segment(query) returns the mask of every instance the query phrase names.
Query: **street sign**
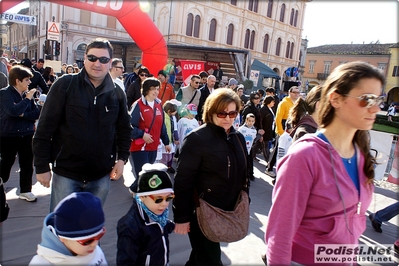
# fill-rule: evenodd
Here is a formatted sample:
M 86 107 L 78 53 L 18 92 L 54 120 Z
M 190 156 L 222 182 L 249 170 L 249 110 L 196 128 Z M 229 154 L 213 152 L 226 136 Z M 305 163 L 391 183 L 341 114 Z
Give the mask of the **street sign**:
M 59 32 L 60 27 L 59 23 L 55 22 L 47 22 L 47 39 L 49 40 L 60 41 L 60 30 Z

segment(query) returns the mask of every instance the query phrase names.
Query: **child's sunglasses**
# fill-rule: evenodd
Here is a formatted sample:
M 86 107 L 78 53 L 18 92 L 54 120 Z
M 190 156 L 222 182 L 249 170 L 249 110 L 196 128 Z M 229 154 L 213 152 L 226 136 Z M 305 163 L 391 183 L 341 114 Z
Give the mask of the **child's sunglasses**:
M 87 59 L 91 62 L 97 62 L 95 61 L 99 60 L 101 64 L 107 64 L 110 60 L 110 58 L 104 57 L 97 57 L 93 55 L 87 55 Z
M 92 243 L 97 240 L 99 240 L 103 237 L 106 232 L 106 228 L 104 227 L 103 227 L 101 232 L 96 236 L 88 239 L 81 240 L 77 240 L 78 243 L 84 246 L 90 245 Z
M 357 98 L 359 102 L 359 106 L 365 108 L 370 108 L 373 106 L 377 105 L 379 106 L 383 101 L 384 103 L 385 97 L 383 96 L 379 96 L 372 94 L 365 94 L 361 95 L 356 97 L 356 96 L 345 95 L 348 97 L 355 98 Z
M 147 195 L 153 200 L 154 200 L 155 203 L 158 204 L 162 203 L 164 201 L 168 202 L 174 199 L 175 195 L 173 194 L 170 195 L 166 197 L 155 197 L 152 195 Z

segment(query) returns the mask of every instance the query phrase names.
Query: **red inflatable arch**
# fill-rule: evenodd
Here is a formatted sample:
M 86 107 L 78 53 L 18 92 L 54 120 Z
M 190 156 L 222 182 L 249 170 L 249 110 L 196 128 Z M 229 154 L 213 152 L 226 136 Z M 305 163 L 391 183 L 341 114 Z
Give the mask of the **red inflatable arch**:
M 156 73 L 166 65 L 168 56 L 167 45 L 162 35 L 147 13 L 141 11 L 140 6 L 138 1 L 124 0 L 64 0 L 52 1 L 48 1 L 55 3 L 75 8 L 112 16 L 116 17 L 127 32 L 136 43 L 142 52 L 142 64 L 146 66 L 150 71 L 152 73 Z M 2 13 L 23 1 L 24 0 L 0 0 L 0 9 Z

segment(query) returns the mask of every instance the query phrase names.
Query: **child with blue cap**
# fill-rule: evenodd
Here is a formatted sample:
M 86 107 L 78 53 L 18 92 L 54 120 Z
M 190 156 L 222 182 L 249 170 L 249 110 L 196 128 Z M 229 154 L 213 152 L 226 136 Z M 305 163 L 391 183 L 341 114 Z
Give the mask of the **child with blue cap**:
M 56 207 L 54 211 L 45 217 L 42 232 L 42 242 L 38 245 L 37 254 L 32 259 L 29 265 L 65 265 L 69 264 L 80 265 L 108 265 L 102 250 L 98 245 L 100 238 L 105 234 L 106 230 L 104 226 L 105 220 L 103 211 L 100 199 L 87 192 L 74 192 L 62 200 Z

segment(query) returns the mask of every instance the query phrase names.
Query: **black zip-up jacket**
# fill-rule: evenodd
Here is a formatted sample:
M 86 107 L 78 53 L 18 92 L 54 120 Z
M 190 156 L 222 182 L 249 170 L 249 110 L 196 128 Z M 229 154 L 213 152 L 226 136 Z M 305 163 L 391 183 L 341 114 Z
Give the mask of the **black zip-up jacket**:
M 168 264 L 169 260 L 169 234 L 173 232 L 175 226 L 172 221 L 168 221 L 168 222 L 163 229 L 157 222 L 151 221 L 144 212 L 142 208 L 138 207 L 136 200 L 133 198 L 133 203 L 127 214 L 118 221 L 117 228 L 117 265 L 120 266 L 124 265 L 128 266 L 137 265 L 155 265 L 159 266 Z
M 242 189 L 248 191 L 248 181 L 247 170 L 249 159 L 243 135 L 235 130 L 231 127 L 228 136 L 223 128 L 211 123 L 206 123 L 188 134 L 184 140 L 181 149 L 175 179 L 174 186 L 175 198 L 173 202 L 174 219 L 175 223 L 184 223 L 189 222 L 195 207 L 193 195 L 196 188 L 198 195 L 213 206 L 229 211 L 233 210 L 239 194 Z
M 32 135 L 34 134 L 34 124 L 36 120 L 40 116 L 40 111 L 33 99 L 31 100 L 27 99 L 23 93 L 22 97 L 19 92 L 11 85 L 8 87 L 0 90 L 0 135 L 3 137 L 22 137 Z M 22 113 L 24 115 L 21 117 Z
M 96 88 L 92 85 L 87 76 L 84 68 L 80 73 L 62 76 L 55 81 L 43 107 L 40 118 L 38 127 L 33 139 L 34 164 L 36 168 L 36 173 L 43 173 L 50 170 L 49 164 L 53 162 L 53 171 L 59 175 L 84 182 L 100 179 L 110 172 L 117 159 L 127 160 L 129 155 L 129 149 L 131 141 L 131 133 L 130 116 L 127 111 L 126 98 L 122 90 L 115 85 L 111 77 L 107 74 L 102 84 Z

